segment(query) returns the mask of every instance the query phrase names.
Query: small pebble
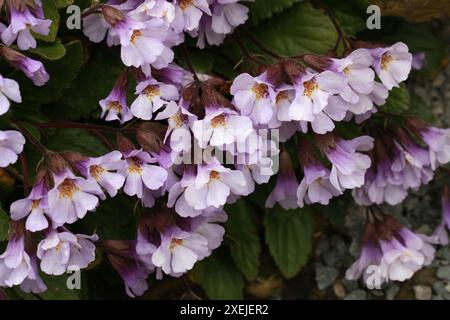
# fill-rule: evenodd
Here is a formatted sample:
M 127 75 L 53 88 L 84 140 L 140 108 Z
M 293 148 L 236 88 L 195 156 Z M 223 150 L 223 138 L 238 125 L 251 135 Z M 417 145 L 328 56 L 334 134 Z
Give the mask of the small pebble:
M 317 267 L 316 272 L 316 282 L 319 289 L 322 290 L 328 287 L 332 284 L 333 284 L 337 277 L 339 273 L 340 272 L 336 269 L 331 267 Z
M 366 300 L 367 298 L 367 294 L 364 290 L 360 289 L 358 289 L 353 291 L 345 297 L 345 300 Z
M 417 300 L 430 300 L 432 297 L 432 291 L 431 287 L 424 285 L 417 285 L 413 287 L 414 291 L 415 297 Z
M 450 266 L 442 266 L 440 267 L 439 267 L 436 274 L 439 279 L 448 280 L 450 280 Z
M 346 292 L 345 288 L 341 282 L 337 282 L 333 285 L 333 289 L 335 296 L 341 299 L 342 299 L 346 296 Z

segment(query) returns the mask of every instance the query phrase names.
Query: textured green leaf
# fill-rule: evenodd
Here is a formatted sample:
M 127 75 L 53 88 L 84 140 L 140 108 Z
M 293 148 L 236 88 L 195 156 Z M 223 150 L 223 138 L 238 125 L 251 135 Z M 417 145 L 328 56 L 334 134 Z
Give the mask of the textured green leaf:
M 5 211 L 0 207 L 0 241 L 4 241 L 6 240 L 8 236 L 9 224 L 9 218 Z
M 367 24 L 366 26 L 368 16 L 366 12 L 369 5 L 370 5 L 368 0 L 348 0 L 344 1 L 328 0 L 323 1 L 328 5 L 332 12 L 336 17 L 344 30 L 348 34 L 353 35 L 367 28 Z
M 53 43 L 46 43 L 40 44 L 37 48 L 31 49 L 30 48 L 29 52 L 37 55 L 45 59 L 50 60 L 56 60 L 60 59 L 66 54 L 66 50 L 64 46 L 59 39 Z
M 67 288 L 67 281 L 71 274 L 67 274 L 60 276 L 49 276 L 45 274 L 40 274 L 43 280 L 47 287 L 47 291 L 46 291 L 38 295 L 45 300 L 79 300 L 80 298 L 81 290 L 74 289 L 72 290 Z M 81 273 L 81 277 L 83 277 L 83 273 Z
M 254 280 L 258 274 L 258 271 L 260 262 L 259 258 L 261 250 L 261 246 L 260 241 L 252 215 L 252 209 L 241 199 L 235 204 L 231 206 L 226 210 L 229 214 L 229 219 L 226 224 L 225 228 L 230 239 L 230 247 L 232 256 L 236 265 L 239 269 L 249 281 Z
M 448 42 L 447 39 L 442 39 L 436 34 L 435 30 L 432 26 L 425 24 L 415 24 L 395 21 L 395 23 L 391 26 L 387 25 L 387 30 L 382 29 L 383 35 L 380 35 L 380 40 L 392 43 L 399 41 L 406 43 L 409 47 L 411 52 L 416 53 L 421 52 L 425 53 L 426 59 L 425 71 L 434 72 L 444 65 L 444 61 L 448 58 L 447 49 Z
M 82 220 L 78 222 L 75 226 L 80 228 L 85 234 L 90 234 L 97 233 L 101 240 L 127 240 L 136 238 L 136 226 L 137 224 L 136 217 L 133 213 L 133 208 L 135 205 L 135 200 L 122 194 L 120 194 L 114 198 L 109 198 L 101 203 L 98 209 L 94 212 L 90 213 Z
M 58 9 L 64 8 L 74 3 L 74 0 L 53 0 L 53 1 L 55 5 Z
M 334 47 L 337 39 L 337 33 L 329 17 L 320 10 L 314 8 L 308 3 L 300 3 L 269 20 L 266 20 L 256 27 L 249 30 L 268 47 L 280 54 L 289 55 L 289 56 L 310 53 L 322 54 Z
M 56 38 L 60 22 L 60 17 L 57 6 L 56 6 L 54 1 L 46 0 L 47 1 L 42 1 L 42 4 L 44 12 L 45 18 L 48 19 L 52 20 L 52 23 L 50 27 L 50 31 L 48 35 L 45 36 L 40 34 L 34 33 L 34 37 L 43 41 L 48 42 L 54 42 Z
M 266 212 L 264 219 L 266 241 L 270 252 L 281 272 L 286 278 L 290 278 L 296 275 L 302 268 L 306 264 L 308 256 L 311 250 L 313 230 L 313 221 L 310 213 L 306 209 L 291 211 L 283 211 L 279 206 L 274 209 Z
M 294 4 L 303 1 L 301 0 L 258 0 L 253 3 L 247 4 L 250 10 L 249 15 L 249 19 L 248 24 L 252 25 L 256 25 L 262 21 L 270 18 L 276 14 L 280 13 L 284 10 L 288 9 Z
M 403 113 L 409 110 L 411 105 L 411 101 L 409 93 L 405 86 L 403 84 L 398 88 L 394 88 L 390 93 L 385 105 L 384 105 L 379 108 L 387 112 L 398 113 Z
M 61 129 L 59 130 L 53 130 L 55 131 L 51 138 L 46 142 L 46 146 L 51 150 L 60 152 L 68 150 L 79 152 L 85 155 L 90 156 L 100 156 L 106 154 L 108 150 L 97 137 L 91 134 L 85 130 L 79 129 Z
M 19 71 L 16 71 L 10 76 L 19 82 L 23 100 L 23 104 L 28 106 L 33 105 L 37 106 L 57 100 L 62 94 L 63 90 L 68 88 L 75 77 L 81 66 L 83 61 L 83 50 L 80 41 L 73 41 L 65 46 L 67 52 L 65 56 L 61 59 L 45 63 L 46 69 L 50 76 L 50 80 L 42 87 L 37 87 Z M 60 108 L 64 108 L 64 106 L 59 106 Z
M 65 119 L 76 120 L 83 117 L 89 117 L 93 111 L 100 110 L 99 101 L 107 96 L 112 89 L 119 74 L 124 70 L 121 63 L 120 58 L 111 51 L 107 49 L 97 49 L 90 58 L 88 62 L 82 66 L 76 78 L 69 89 L 65 91 L 62 99 L 50 107 L 52 115 L 58 117 L 64 117 Z
M 213 253 L 213 255 L 205 259 L 204 261 L 197 263 L 191 274 L 192 280 L 200 285 L 205 291 L 209 298 L 219 300 L 242 299 L 243 295 L 244 279 L 233 263 L 233 261 L 229 254 L 223 249 L 219 249 Z

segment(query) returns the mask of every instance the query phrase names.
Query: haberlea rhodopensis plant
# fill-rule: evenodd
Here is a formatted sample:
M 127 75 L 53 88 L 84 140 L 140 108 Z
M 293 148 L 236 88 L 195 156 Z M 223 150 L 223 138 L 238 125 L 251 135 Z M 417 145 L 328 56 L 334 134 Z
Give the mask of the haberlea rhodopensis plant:
M 100 296 L 120 279 L 127 295 L 135 298 L 158 288 L 159 283 L 177 278 L 191 295 L 190 282 L 198 283 L 210 298 L 241 298 L 245 281 L 254 281 L 260 271 L 260 255 L 274 263 L 287 279 L 296 275 L 307 262 L 317 221 L 326 216 L 342 216 L 350 206 L 366 207 L 360 256 L 345 274 L 350 280 L 367 279 L 369 266 L 377 266 L 381 282 L 404 281 L 433 261 L 435 246 L 448 244 L 450 194 L 446 187 L 442 196 L 443 217 L 434 234 L 418 234 L 389 213 L 389 207 L 401 203 L 410 193 L 433 181 L 435 173 L 450 161 L 450 129 L 433 127 L 426 110 L 410 97 L 406 84 L 412 75 L 422 72 L 423 76 L 435 69 L 441 53 L 427 53 L 428 44 L 410 49 L 411 35 L 395 34 L 402 22 L 390 21 L 389 33 L 365 31 L 365 0 L 354 0 L 349 7 L 331 1 L 157 0 L 89 1 L 53 0 L 1 0 L 0 165 L 5 190 L 0 196 L 0 240 L 5 240 L 0 260 L 0 287 L 12 296 L 24 293 L 43 296 L 57 292 L 71 296 L 78 294 L 65 289 L 65 274 L 82 271 L 84 293 Z M 65 7 L 74 4 L 81 8 L 80 29 L 67 28 Z

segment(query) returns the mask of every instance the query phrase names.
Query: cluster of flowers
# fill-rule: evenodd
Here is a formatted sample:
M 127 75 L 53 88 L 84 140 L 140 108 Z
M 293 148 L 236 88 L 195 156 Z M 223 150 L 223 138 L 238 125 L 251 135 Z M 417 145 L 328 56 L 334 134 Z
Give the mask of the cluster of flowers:
M 238 3 L 240 0 L 176 0 L 172 1 L 162 0 L 128 0 L 123 2 L 111 1 L 98 5 L 88 10 L 83 20 L 83 32 L 93 42 L 102 42 L 106 36 L 108 46 L 115 46 L 120 45 L 122 61 L 126 66 L 140 68 L 148 75 L 150 75 L 150 66 L 157 69 L 165 68 L 174 60 L 174 54 L 171 48 L 183 42 L 185 32 L 198 39 L 197 45 L 203 49 L 206 40 L 210 45 L 218 45 L 222 43 L 226 35 L 232 33 L 236 27 L 244 23 L 248 17 L 248 7 Z
M 347 141 L 334 132 L 335 122 L 355 120 L 358 124 L 371 117 L 386 100 L 391 90 L 407 79 L 414 60 L 404 43 L 381 48 L 360 47 L 340 58 L 306 55 L 296 59 L 286 58 L 268 67 L 257 77 L 242 73 L 231 83 L 210 76 L 192 74 L 174 63 L 173 47 L 183 42 L 185 32 L 198 38 L 198 46 L 223 43 L 224 37 L 247 20 L 248 9 L 236 0 L 127 0 L 95 5 L 84 13 L 84 33 L 92 42 L 100 42 L 106 37 L 108 46 L 121 45 L 121 58 L 128 70 L 119 76 L 110 94 L 99 102 L 104 120 L 124 123 L 136 118 L 140 120 L 126 128 L 133 138 L 118 134 L 116 150 L 95 159 L 69 150 L 60 154 L 46 151 L 30 195 L 11 204 L 11 230 L 7 249 L 0 257 L 0 286 L 20 286 L 24 291 L 38 293 L 46 289 L 38 270 L 53 276 L 85 268 L 96 259 L 96 247 L 100 247 L 124 281 L 127 293 L 132 297 L 143 294 L 148 288 L 146 279 L 154 272 L 159 280 L 165 274 L 178 278 L 220 246 L 225 230 L 220 224 L 228 219 L 223 206 L 254 192 L 256 184 L 267 183 L 277 170 L 275 158 L 279 157 L 281 170 L 277 177 L 275 187 L 266 202 L 266 207 L 272 207 L 277 203 L 286 210 L 317 203 L 327 205 L 331 199 L 351 189 L 358 204 L 399 203 L 408 191 L 430 181 L 437 166 L 450 161 L 450 131 L 429 127 L 415 119 L 409 119 L 392 134 L 375 138 L 365 135 Z M 404 280 L 432 259 L 434 252 L 431 243 L 446 243 L 447 216 L 432 238 L 417 235 L 382 212 L 372 212 L 366 227 L 362 256 L 346 274 L 351 279 L 359 278 L 369 265 L 377 265 L 382 271 L 383 279 Z M 99 240 L 98 235 L 73 234 L 68 227 L 92 212 L 108 197 L 114 197 L 120 192 L 139 199 L 141 206 L 136 240 Z M 43 18 L 41 2 L 36 0 L 31 7 L 24 1 L 8 1 L 11 24 L 2 31 L 2 41 L 9 46 L 16 40 L 22 51 L 37 45 L 29 29 L 36 33 L 48 34 L 49 22 Z M 43 65 L 2 44 L 0 53 L 9 63 L 21 70 L 37 85 L 43 85 L 49 79 Z M 0 131 L 0 168 L 16 162 L 25 142 L 24 137 L 17 131 Z M 300 184 L 288 152 L 279 150 L 277 143 L 267 135 L 279 132 L 279 141 L 286 142 L 299 131 L 304 134 L 298 137 L 298 157 L 303 173 Z M 0 114 L 8 112 L 10 101 L 21 102 L 19 87 L 14 80 L 0 78 Z M 131 106 L 127 105 L 127 89 L 130 75 L 137 80 L 136 97 Z M 39 243 L 35 242 L 35 232 L 41 236 Z
M 405 128 L 396 128 L 392 134 L 386 134 L 376 140 L 373 158 L 372 166 L 367 172 L 364 185 L 360 188 L 354 190 L 353 195 L 357 204 L 366 205 L 387 203 L 391 205 L 396 205 L 405 199 L 410 189 L 417 190 L 421 185 L 429 183 L 433 179 L 434 171 L 438 166 L 450 163 L 450 130 L 431 127 L 414 118 L 406 119 Z
M 8 47 L 16 42 L 19 49 L 26 50 L 36 47 L 36 41 L 31 31 L 37 34 L 47 35 L 50 30 L 51 21 L 44 18 L 41 1 L 37 0 L 31 2 L 19 1 L 7 1 L 7 7 L 9 20 L 10 24 L 7 26 L 0 22 L 0 30 L 2 42 L 0 45 L 0 56 L 13 67 L 21 71 L 38 86 L 42 86 L 49 80 L 49 76 L 41 62 L 28 57 L 16 50 Z M 22 152 L 25 140 L 21 133 L 13 130 L 0 131 L 0 168 L 5 167 L 17 161 L 18 155 Z M 20 103 L 22 99 L 18 83 L 14 80 L 6 78 L 0 75 L 0 116 L 5 114 L 9 111 L 11 102 Z

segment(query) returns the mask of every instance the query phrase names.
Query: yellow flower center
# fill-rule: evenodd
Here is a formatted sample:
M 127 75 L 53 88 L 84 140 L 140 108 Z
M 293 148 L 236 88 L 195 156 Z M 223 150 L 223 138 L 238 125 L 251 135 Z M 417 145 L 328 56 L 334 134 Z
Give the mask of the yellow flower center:
M 174 238 L 171 240 L 170 249 L 171 250 L 172 250 L 177 247 L 177 246 L 182 245 L 183 241 L 182 239 L 178 239 Z
M 56 251 L 59 252 L 61 251 L 63 243 L 61 240 L 55 248 Z
M 40 206 L 40 202 L 42 201 L 39 200 L 32 200 L 31 204 L 31 208 L 34 209 L 38 208 Z
M 212 181 L 220 179 L 220 175 L 219 172 L 212 170 L 214 171 L 211 171 L 209 177 L 211 182 Z
M 133 32 L 130 38 L 130 42 L 134 44 L 137 38 L 141 36 L 142 34 L 143 33 L 139 30 L 133 30 Z
M 314 78 L 310 80 L 303 83 L 304 88 L 304 92 L 303 95 L 309 97 L 311 97 L 315 91 L 319 89 L 319 86 Z
M 344 74 L 347 75 L 351 72 L 350 71 L 349 67 L 346 67 L 343 71 Z
M 143 92 L 147 97 L 148 99 L 152 100 L 155 96 L 159 96 L 160 95 L 160 91 L 159 86 L 154 85 L 150 85 L 146 87 Z
M 383 70 L 387 70 L 390 64 L 394 59 L 391 55 L 387 54 L 384 54 L 381 58 L 381 69 Z
M 256 99 L 258 99 L 258 100 L 263 98 L 266 97 L 268 89 L 268 86 L 265 84 L 254 84 L 251 90 L 255 93 Z
M 288 95 L 286 91 L 282 91 L 278 93 L 276 97 L 276 104 L 278 104 L 283 100 L 288 100 Z
M 122 108 L 122 105 L 117 101 L 112 101 L 108 103 L 108 108 L 109 110 L 113 110 L 119 112 L 121 112 Z
M 183 116 L 180 112 L 177 112 L 177 113 L 171 116 L 171 120 L 174 122 L 176 127 L 180 127 L 184 124 L 184 120 L 185 120 Z
M 142 171 L 142 166 L 141 168 L 142 163 L 139 158 L 134 157 L 129 160 L 129 164 L 128 171 L 131 173 L 136 173 L 140 174 Z
M 101 176 L 101 175 L 105 170 L 104 168 L 98 165 L 92 165 L 89 169 L 91 177 L 92 177 L 96 180 L 98 180 Z
M 218 126 L 222 127 L 226 126 L 226 119 L 225 115 L 222 114 L 215 117 L 211 120 L 211 125 L 213 128 L 220 127 Z
M 183 11 L 187 9 L 189 7 L 193 5 L 193 0 L 179 0 L 179 6 Z
M 79 189 L 73 180 L 69 179 L 65 179 L 58 187 L 59 194 L 59 198 L 61 199 L 66 198 L 66 199 L 70 199 L 72 198 L 74 193 Z

